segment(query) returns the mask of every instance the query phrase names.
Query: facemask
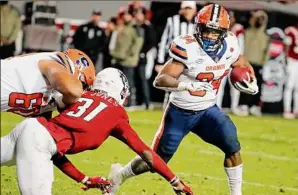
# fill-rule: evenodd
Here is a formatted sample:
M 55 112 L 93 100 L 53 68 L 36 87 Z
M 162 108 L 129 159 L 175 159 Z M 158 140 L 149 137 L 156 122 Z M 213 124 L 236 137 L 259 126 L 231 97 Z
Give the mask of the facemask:
M 216 40 L 212 40 L 204 38 L 202 38 L 203 46 L 203 50 L 206 52 L 213 52 L 215 50 L 215 46 L 217 41 Z

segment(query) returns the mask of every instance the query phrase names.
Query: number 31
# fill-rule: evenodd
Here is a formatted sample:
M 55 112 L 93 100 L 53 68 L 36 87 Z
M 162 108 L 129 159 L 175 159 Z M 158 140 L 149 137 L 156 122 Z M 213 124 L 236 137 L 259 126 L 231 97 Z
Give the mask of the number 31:
M 85 98 L 81 98 L 77 101 L 80 102 L 85 102 L 84 104 L 77 107 L 77 110 L 73 111 L 70 111 L 66 113 L 69 117 L 70 116 L 78 118 L 82 116 L 93 103 L 95 101 L 92 99 Z M 93 119 L 95 117 L 106 108 L 107 108 L 107 105 L 104 103 L 100 102 L 90 113 L 83 118 L 85 121 L 89 121 Z

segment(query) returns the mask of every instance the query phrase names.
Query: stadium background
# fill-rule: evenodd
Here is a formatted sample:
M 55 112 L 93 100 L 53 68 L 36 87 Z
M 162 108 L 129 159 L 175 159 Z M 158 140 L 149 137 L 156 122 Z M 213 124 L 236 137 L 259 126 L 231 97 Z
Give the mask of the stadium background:
M 130 1 L 83 1 L 85 2 L 77 1 L 73 1 L 71 5 L 66 1 L 56 1 L 58 14 L 57 13 L 56 23 L 59 28 L 63 28 L 63 36 L 73 35 L 75 29 L 80 25 L 88 21 L 90 17 L 90 13 L 96 8 L 102 12 L 102 17 L 101 26 L 105 28 L 109 19 L 117 14 L 119 8 L 127 6 Z M 277 27 L 283 30 L 290 25 L 295 23 L 298 19 L 298 4 L 296 3 L 282 4 L 275 1 L 243 1 L 240 3 L 236 1 L 218 1 L 229 9 L 234 11 L 238 23 L 242 24 L 245 28 L 248 27 L 248 23 L 251 11 L 259 9 L 263 9 L 267 12 L 269 20 L 268 22 L 267 29 L 273 27 Z M 176 1 L 143 1 L 144 7 L 149 8 L 153 14 L 152 15 L 151 23 L 152 23 L 156 32 L 157 40 L 160 40 L 167 18 L 178 13 L 180 8 L 180 2 Z M 164 92 L 154 88 L 151 84 L 157 73 L 153 71 L 153 67 L 146 67 L 151 74 L 149 80 L 151 95 L 151 100 L 154 102 L 163 102 Z M 278 114 L 283 112 L 282 100 L 277 102 L 269 103 L 264 102 L 263 107 L 263 112 Z M 229 87 L 227 84 L 224 92 L 223 107 L 228 107 L 230 103 Z M 11 3 L 19 9 L 23 13 L 25 1 L 12 1 Z M 17 47 L 18 52 L 21 52 L 22 48 L 22 33 L 19 37 Z M 207 1 L 197 1 L 197 8 L 200 9 Z M 61 44 L 61 49 L 65 49 L 69 46 L 64 40 Z M 98 72 L 102 67 L 100 59 L 96 68 Z M 139 101 L 142 101 L 142 93 L 137 96 Z M 66 42 L 72 42 L 66 39 Z M 211 2 L 217 2 L 215 1 L 208 1 Z
M 258 118 L 250 116 L 244 118 L 230 115 L 238 129 L 239 138 L 242 145 L 242 154 L 245 162 L 244 167 L 244 176 L 243 193 L 249 195 L 298 195 L 298 190 L 298 138 L 298 120 L 289 121 L 277 116 L 265 116 Z M 205 143 L 193 135 L 189 135 L 183 142 L 177 153 L 169 165 L 182 179 L 193 187 L 196 194 L 207 195 L 228 195 L 227 181 L 222 168 L 222 153 L 215 148 Z M 75 164 L 87 174 L 108 175 L 110 164 L 115 162 L 126 163 L 134 156 L 133 152 L 116 140 L 111 138 L 98 150 L 84 153 L 70 158 Z M 119 7 L 128 5 L 128 1 L 75 1 L 71 5 L 66 1 L 57 1 L 58 14 L 57 23 L 80 24 L 88 20 L 93 9 L 97 7 L 102 11 L 103 21 L 107 20 L 118 12 Z M 239 22 L 246 26 L 248 25 L 248 18 L 251 10 L 262 8 L 266 10 L 269 16 L 268 28 L 275 26 L 283 29 L 298 20 L 298 6 L 285 5 L 265 2 L 248 1 L 245 4 L 230 3 L 226 2 L 229 8 L 234 8 Z M 148 173 L 127 182 L 120 190 L 120 195 L 168 195 L 172 194 L 170 186 L 157 175 Z M 151 144 L 152 139 L 157 128 L 162 114 L 160 110 L 152 111 L 137 111 L 129 113 L 132 125 L 137 131 L 147 144 Z M 181 3 L 160 1 L 156 2 L 144 1 L 144 5 L 153 12 L 152 23 L 156 25 L 157 36 L 160 37 L 167 17 L 178 13 Z M 80 192 L 80 185 L 75 183 L 56 169 L 53 190 L 53 194 L 69 194 L 73 195 L 80 194 L 98 194 L 98 191 Z M 1 194 L 8 195 L 19 194 L 15 174 L 15 168 L 1 168 Z M 13 114 L 1 112 L 1 134 L 5 136 L 19 122 L 24 119 Z M 162 102 L 163 92 L 152 88 L 152 101 Z M 279 102 L 269 106 L 269 112 L 282 113 L 282 106 Z M 12 3 L 22 11 L 24 2 L 20 1 L 12 1 Z M 224 106 L 229 103 L 229 97 L 227 89 Z M 206 2 L 198 2 L 199 9 Z M 150 83 L 156 74 L 153 70 Z M 106 22 L 101 22 L 104 27 Z

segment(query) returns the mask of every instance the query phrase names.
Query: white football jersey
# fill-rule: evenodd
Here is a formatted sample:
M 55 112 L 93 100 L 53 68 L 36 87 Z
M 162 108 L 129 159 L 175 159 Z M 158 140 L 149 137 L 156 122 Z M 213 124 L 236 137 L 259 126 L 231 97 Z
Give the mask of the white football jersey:
M 223 41 L 221 47 L 218 52 L 215 56 L 211 57 L 203 50 L 193 35 L 179 36 L 174 39 L 171 45 L 169 52 L 170 57 L 185 64 L 186 68 L 185 69 L 178 79 L 179 81 L 188 82 L 202 81 L 209 82 L 213 85 L 213 92 L 199 91 L 195 92 L 189 91 L 182 91 L 172 92 L 170 96 L 170 102 L 179 107 L 184 109 L 197 111 L 206 109 L 212 106 L 216 103 L 216 97 L 221 81 L 229 72 L 230 67 L 238 58 L 240 54 L 240 50 L 236 36 L 229 31 L 227 37 Z
M 52 95 L 53 89 L 47 80 L 41 73 L 39 69 L 38 64 L 40 60 L 56 60 L 61 62 L 61 59 L 57 56 L 57 52 L 43 52 L 45 53 L 40 53 L 18 56 L 6 59 L 1 61 L 1 111 L 6 111 L 15 113 L 24 116 L 31 116 L 38 115 L 45 112 L 55 110 L 56 104 L 53 100 Z

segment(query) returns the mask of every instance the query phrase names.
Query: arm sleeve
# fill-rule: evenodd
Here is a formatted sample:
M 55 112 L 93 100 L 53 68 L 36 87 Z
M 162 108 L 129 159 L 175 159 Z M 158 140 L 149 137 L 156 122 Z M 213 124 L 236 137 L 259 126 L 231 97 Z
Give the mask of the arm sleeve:
M 159 64 L 163 64 L 165 61 L 165 56 L 167 48 L 166 47 L 167 43 L 169 42 L 171 29 L 172 27 L 172 19 L 171 17 L 167 19 L 167 23 L 162 35 L 160 43 L 159 42 L 158 53 L 157 60 Z
M 62 156 L 55 155 L 53 158 L 53 162 L 57 168 L 58 168 L 65 174 L 69 177 L 78 182 L 81 182 L 85 177 L 85 175 L 81 172 L 70 162 L 66 156 Z
M 113 136 L 120 140 L 126 144 L 135 152 L 142 157 L 144 161 L 148 163 L 148 159 L 145 159 L 143 154 L 149 152 L 152 157 L 152 163 L 151 165 L 154 170 L 162 176 L 168 181 L 172 181 L 175 177 L 174 173 L 170 170 L 164 161 L 151 149 L 143 142 L 129 124 L 128 121 L 122 120 L 122 121 L 118 123 L 118 124 L 114 130 Z

